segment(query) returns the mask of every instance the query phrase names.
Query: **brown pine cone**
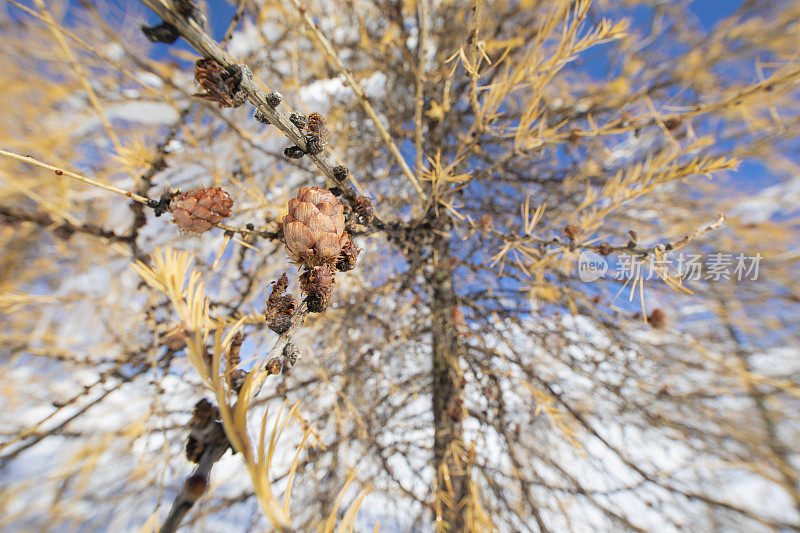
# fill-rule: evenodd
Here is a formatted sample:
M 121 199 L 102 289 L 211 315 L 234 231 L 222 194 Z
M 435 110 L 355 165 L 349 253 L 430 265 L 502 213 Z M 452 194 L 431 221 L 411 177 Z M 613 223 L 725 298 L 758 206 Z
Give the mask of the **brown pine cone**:
M 337 198 L 327 189 L 314 187 L 310 188 L 301 188 L 297 197 L 288 201 L 289 213 L 282 219 L 287 253 L 294 262 L 309 267 L 314 267 L 329 263 L 335 263 L 343 248 L 350 239 L 345 230 L 344 208 Z
M 210 187 L 187 192 L 176 196 L 171 200 L 168 210 L 174 215 L 174 221 L 183 232 L 202 233 L 231 215 L 231 209 L 233 205 L 233 201 L 227 193 L 219 187 Z

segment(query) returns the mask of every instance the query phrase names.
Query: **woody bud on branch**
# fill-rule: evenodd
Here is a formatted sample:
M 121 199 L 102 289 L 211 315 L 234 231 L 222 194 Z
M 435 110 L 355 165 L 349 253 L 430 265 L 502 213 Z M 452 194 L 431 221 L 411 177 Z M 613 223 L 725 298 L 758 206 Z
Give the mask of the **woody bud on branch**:
M 304 271 L 300 277 L 302 291 L 307 294 L 307 302 L 311 312 L 321 312 L 327 307 L 335 279 L 335 269 L 342 271 L 351 270 L 360 251 L 353 243 L 351 237 L 345 230 L 344 207 L 329 190 L 317 187 L 301 188 L 297 196 L 289 201 L 289 212 L 284 218 L 283 222 L 286 250 L 292 261 L 304 267 Z
M 241 106 L 246 100 L 246 95 L 241 88 L 242 72 L 238 66 L 224 67 L 212 59 L 201 59 L 195 63 L 195 81 L 207 92 L 194 94 L 194 96 L 218 103 L 220 107 L 233 108 Z

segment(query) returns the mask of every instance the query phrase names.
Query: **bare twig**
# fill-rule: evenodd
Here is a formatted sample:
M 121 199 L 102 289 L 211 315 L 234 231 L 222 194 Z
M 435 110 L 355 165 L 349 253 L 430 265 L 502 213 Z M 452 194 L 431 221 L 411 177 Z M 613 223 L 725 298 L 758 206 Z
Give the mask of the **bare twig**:
M 6 223 L 29 222 L 45 228 L 52 228 L 58 236 L 68 237 L 74 233 L 79 233 L 103 238 L 113 242 L 128 242 L 132 240 L 131 235 L 120 235 L 111 230 L 107 230 L 100 227 L 89 224 L 75 224 L 69 221 L 56 221 L 48 213 L 38 212 L 33 213 L 7 207 L 0 206 L 0 223 Z
M 111 192 L 125 196 L 138 202 L 146 204 L 148 200 L 146 197 L 127 191 L 111 185 L 105 184 L 69 171 L 42 162 L 30 156 L 24 156 L 8 151 L 0 149 L 0 155 L 15 159 L 52 171 L 59 176 L 66 176 L 74 179 L 102 189 Z
M 96 93 L 92 87 L 86 72 L 69 46 L 62 31 L 48 9 L 46 3 L 42 0 L 36 0 L 36 5 L 40 9 L 44 19 L 56 38 L 62 50 L 69 60 L 76 75 L 86 91 L 90 102 L 97 112 L 101 121 L 106 129 L 111 140 L 119 153 L 121 146 L 120 142 L 97 97 Z
M 231 21 L 225 33 L 221 42 L 221 43 L 225 47 L 232 36 L 234 31 L 240 20 L 244 11 L 245 5 L 245 0 L 239 0 L 237 9 L 235 13 L 232 17 Z
M 553 255 L 569 250 L 590 250 L 606 255 L 615 252 L 625 252 L 631 254 L 646 255 L 657 251 L 662 252 L 673 251 L 702 235 L 708 232 L 721 227 L 725 220 L 725 216 L 720 214 L 716 220 L 707 226 L 696 230 L 673 242 L 661 243 L 646 247 L 634 245 L 631 241 L 624 245 L 610 245 L 606 243 L 587 242 L 583 243 L 568 241 L 555 237 L 550 239 L 539 238 L 531 235 L 516 235 L 512 236 L 491 228 L 481 228 L 480 224 L 468 219 L 458 222 L 468 225 L 472 230 L 479 231 L 495 236 L 512 247 L 515 242 L 536 245 L 540 247 L 553 247 L 543 252 L 542 257 Z
M 149 163 L 147 170 L 139 178 L 136 192 L 146 197 L 152 185 L 152 181 L 156 174 L 166 168 L 167 147 L 178 135 L 185 124 L 193 106 L 190 104 L 181 110 L 178 117 L 170 127 L 166 135 L 156 147 L 155 156 Z M 130 205 L 134 219 L 129 235 L 133 253 L 137 258 L 141 258 L 141 252 L 136 244 L 140 229 L 146 224 L 144 204 L 137 202 Z
M 422 172 L 423 168 L 423 124 L 422 120 L 424 101 L 424 93 L 425 71 L 427 47 L 428 35 L 428 9 L 427 0 L 420 0 L 418 6 L 418 15 L 419 39 L 417 49 L 417 57 L 418 63 L 416 75 L 415 102 L 415 134 L 416 172 Z
M 685 237 L 680 240 L 670 244 L 670 250 L 675 250 L 679 248 L 703 234 L 718 228 L 721 227 L 725 220 L 725 216 L 721 213 L 717 219 L 706 227 L 700 228 L 684 236 Z

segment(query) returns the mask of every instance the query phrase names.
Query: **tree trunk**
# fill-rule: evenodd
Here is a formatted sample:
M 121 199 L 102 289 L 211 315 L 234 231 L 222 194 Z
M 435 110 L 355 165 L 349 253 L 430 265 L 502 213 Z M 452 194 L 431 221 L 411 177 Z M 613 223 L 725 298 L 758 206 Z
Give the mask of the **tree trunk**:
M 459 342 L 456 318 L 459 314 L 458 303 L 453 284 L 453 262 L 450 255 L 449 238 L 437 233 L 433 240 L 434 253 L 429 263 L 428 282 L 431 288 L 432 306 L 432 365 L 433 379 L 432 402 L 434 425 L 434 456 L 437 523 L 440 531 L 463 531 L 465 527 L 463 511 L 468 488 L 468 472 L 465 467 L 462 424 L 463 414 L 463 377 L 459 362 Z

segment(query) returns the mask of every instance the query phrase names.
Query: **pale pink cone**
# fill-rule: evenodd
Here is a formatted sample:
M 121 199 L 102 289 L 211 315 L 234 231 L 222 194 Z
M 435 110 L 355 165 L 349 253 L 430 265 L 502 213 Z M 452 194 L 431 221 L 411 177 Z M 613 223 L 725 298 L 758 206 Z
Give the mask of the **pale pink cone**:
M 345 230 L 344 208 L 336 197 L 327 189 L 313 187 L 311 188 L 301 188 L 296 198 L 290 199 L 288 205 L 289 211 L 283 220 L 284 235 L 287 253 L 294 262 L 310 266 L 314 266 L 335 262 L 343 247 L 350 239 Z

